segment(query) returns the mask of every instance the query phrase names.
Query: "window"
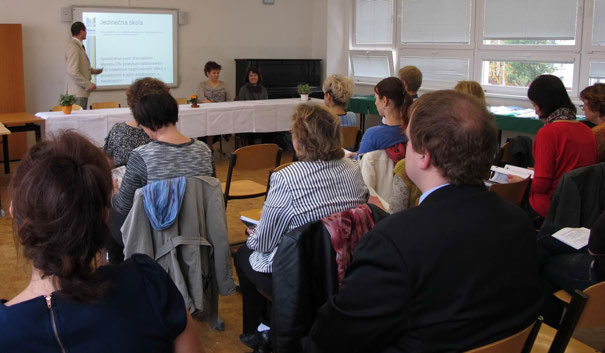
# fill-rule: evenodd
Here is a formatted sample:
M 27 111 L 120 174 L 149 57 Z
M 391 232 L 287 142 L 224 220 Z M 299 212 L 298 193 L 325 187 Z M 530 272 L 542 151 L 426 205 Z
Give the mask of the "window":
M 400 63 L 399 68 L 409 65 L 417 66 L 423 74 L 423 86 L 434 88 L 451 88 L 455 86 L 458 81 L 469 79 L 469 58 L 463 57 L 425 56 L 402 56 L 400 58 Z
M 356 0 L 355 15 L 355 31 L 354 44 L 358 46 L 371 45 L 381 45 L 392 46 L 393 42 L 393 0 Z
M 576 96 L 579 91 L 588 84 L 605 81 L 605 0 L 373 0 L 353 0 L 354 6 L 353 34 L 349 50 L 352 70 L 357 82 L 366 82 L 398 74 L 396 70 L 407 65 L 414 65 L 420 68 L 424 76 L 422 89 L 452 88 L 459 80 L 474 80 L 482 83 L 487 93 L 525 97 L 528 85 L 539 74 L 552 74 L 560 77 L 572 96 Z M 370 48 L 373 53 L 383 52 L 383 58 L 370 58 L 361 50 Z M 388 66 L 394 58 L 396 63 L 394 70 L 386 72 Z
M 376 83 L 386 77 L 389 77 L 393 71 L 393 65 L 392 52 L 388 51 L 365 51 L 354 51 L 350 53 L 352 71 L 355 82 L 362 83 Z
M 471 36 L 471 0 L 401 0 L 402 4 L 401 34 L 400 32 L 401 43 L 409 44 L 414 43 L 437 43 L 470 44 Z
M 484 0 L 484 13 L 483 44 L 496 45 L 575 45 L 578 6 L 577 1 L 567 0 Z
M 568 63 L 554 62 L 532 61 L 528 60 L 524 61 L 514 60 L 509 61 L 491 60 L 482 60 L 482 79 L 481 84 L 485 86 L 514 87 L 526 88 L 537 75 L 548 74 L 558 76 L 568 90 L 572 90 L 574 70 L 574 63 Z
M 598 83 L 605 83 L 605 60 L 601 61 L 596 61 L 590 62 L 589 80 L 588 85 L 592 85 Z

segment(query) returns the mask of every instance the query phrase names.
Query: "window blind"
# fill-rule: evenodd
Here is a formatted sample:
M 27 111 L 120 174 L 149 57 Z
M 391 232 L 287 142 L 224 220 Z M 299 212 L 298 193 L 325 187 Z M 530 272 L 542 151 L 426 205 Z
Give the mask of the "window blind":
M 401 67 L 412 65 L 418 67 L 423 74 L 423 85 L 442 87 L 453 87 L 459 80 L 469 80 L 469 60 L 466 58 L 453 58 L 441 57 L 401 56 Z
M 593 45 L 605 45 L 605 0 L 595 0 L 594 6 L 593 19 L 592 42 Z
M 353 73 L 355 77 L 366 77 L 385 78 L 391 76 L 391 71 L 390 69 L 388 57 L 384 56 L 374 56 L 352 55 L 351 58 L 352 63 Z
M 576 21 L 577 1 L 571 0 L 485 0 L 484 27 L 484 39 L 526 39 L 549 40 L 575 40 L 576 34 Z
M 402 10 L 401 39 L 402 43 L 455 43 L 466 44 L 470 42 L 471 6 L 471 0 L 402 0 Z
M 392 44 L 393 28 L 393 0 L 356 0 L 355 23 L 355 44 Z
M 590 72 L 589 77 L 592 79 L 605 79 L 605 62 L 591 62 L 590 67 Z

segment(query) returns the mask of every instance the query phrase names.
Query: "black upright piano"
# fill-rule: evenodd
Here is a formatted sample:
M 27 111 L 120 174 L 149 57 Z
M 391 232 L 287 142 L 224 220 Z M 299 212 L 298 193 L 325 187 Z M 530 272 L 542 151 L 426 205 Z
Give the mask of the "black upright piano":
M 269 99 L 282 98 L 290 98 L 299 97 L 297 90 L 297 86 L 302 83 L 309 83 L 312 93 L 319 93 L 322 91 L 321 72 L 321 59 L 235 59 L 236 65 L 236 90 L 235 95 L 238 95 L 240 88 L 245 83 L 245 76 L 249 67 L 253 66 L 259 69 L 263 77 L 264 85 L 268 92 Z

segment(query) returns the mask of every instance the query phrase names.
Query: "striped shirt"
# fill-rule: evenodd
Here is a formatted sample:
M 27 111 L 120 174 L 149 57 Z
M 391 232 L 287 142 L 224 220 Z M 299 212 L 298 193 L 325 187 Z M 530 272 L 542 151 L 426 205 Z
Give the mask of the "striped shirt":
M 290 166 L 275 173 L 271 176 L 269 193 L 263 207 L 260 222 L 247 240 L 247 245 L 253 252 L 250 257 L 250 265 L 256 272 L 272 273 L 272 262 L 282 237 L 285 233 L 305 224 L 316 221 L 326 216 L 352 208 L 366 202 L 368 197 L 368 191 L 357 163 L 347 158 L 328 161 L 302 161 L 294 163 Z
M 153 141 L 137 148 L 132 151 L 128 160 L 124 177 L 118 193 L 113 196 L 112 205 L 117 212 L 124 215 L 128 214 L 131 209 L 136 189 L 155 181 L 183 176 L 215 176 L 215 169 L 211 151 L 205 143 L 193 139 L 186 143 L 177 145 L 158 141 Z

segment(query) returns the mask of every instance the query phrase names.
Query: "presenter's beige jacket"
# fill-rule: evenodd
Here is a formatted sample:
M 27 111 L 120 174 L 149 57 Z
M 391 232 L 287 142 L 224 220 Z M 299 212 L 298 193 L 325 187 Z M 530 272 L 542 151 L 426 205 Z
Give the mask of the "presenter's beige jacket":
M 65 93 L 80 97 L 88 97 L 90 92 L 89 90 L 92 86 L 91 79 L 92 70 L 89 59 L 80 41 L 72 37 L 68 43 L 65 54 L 66 63 L 67 67 L 66 70 Z

